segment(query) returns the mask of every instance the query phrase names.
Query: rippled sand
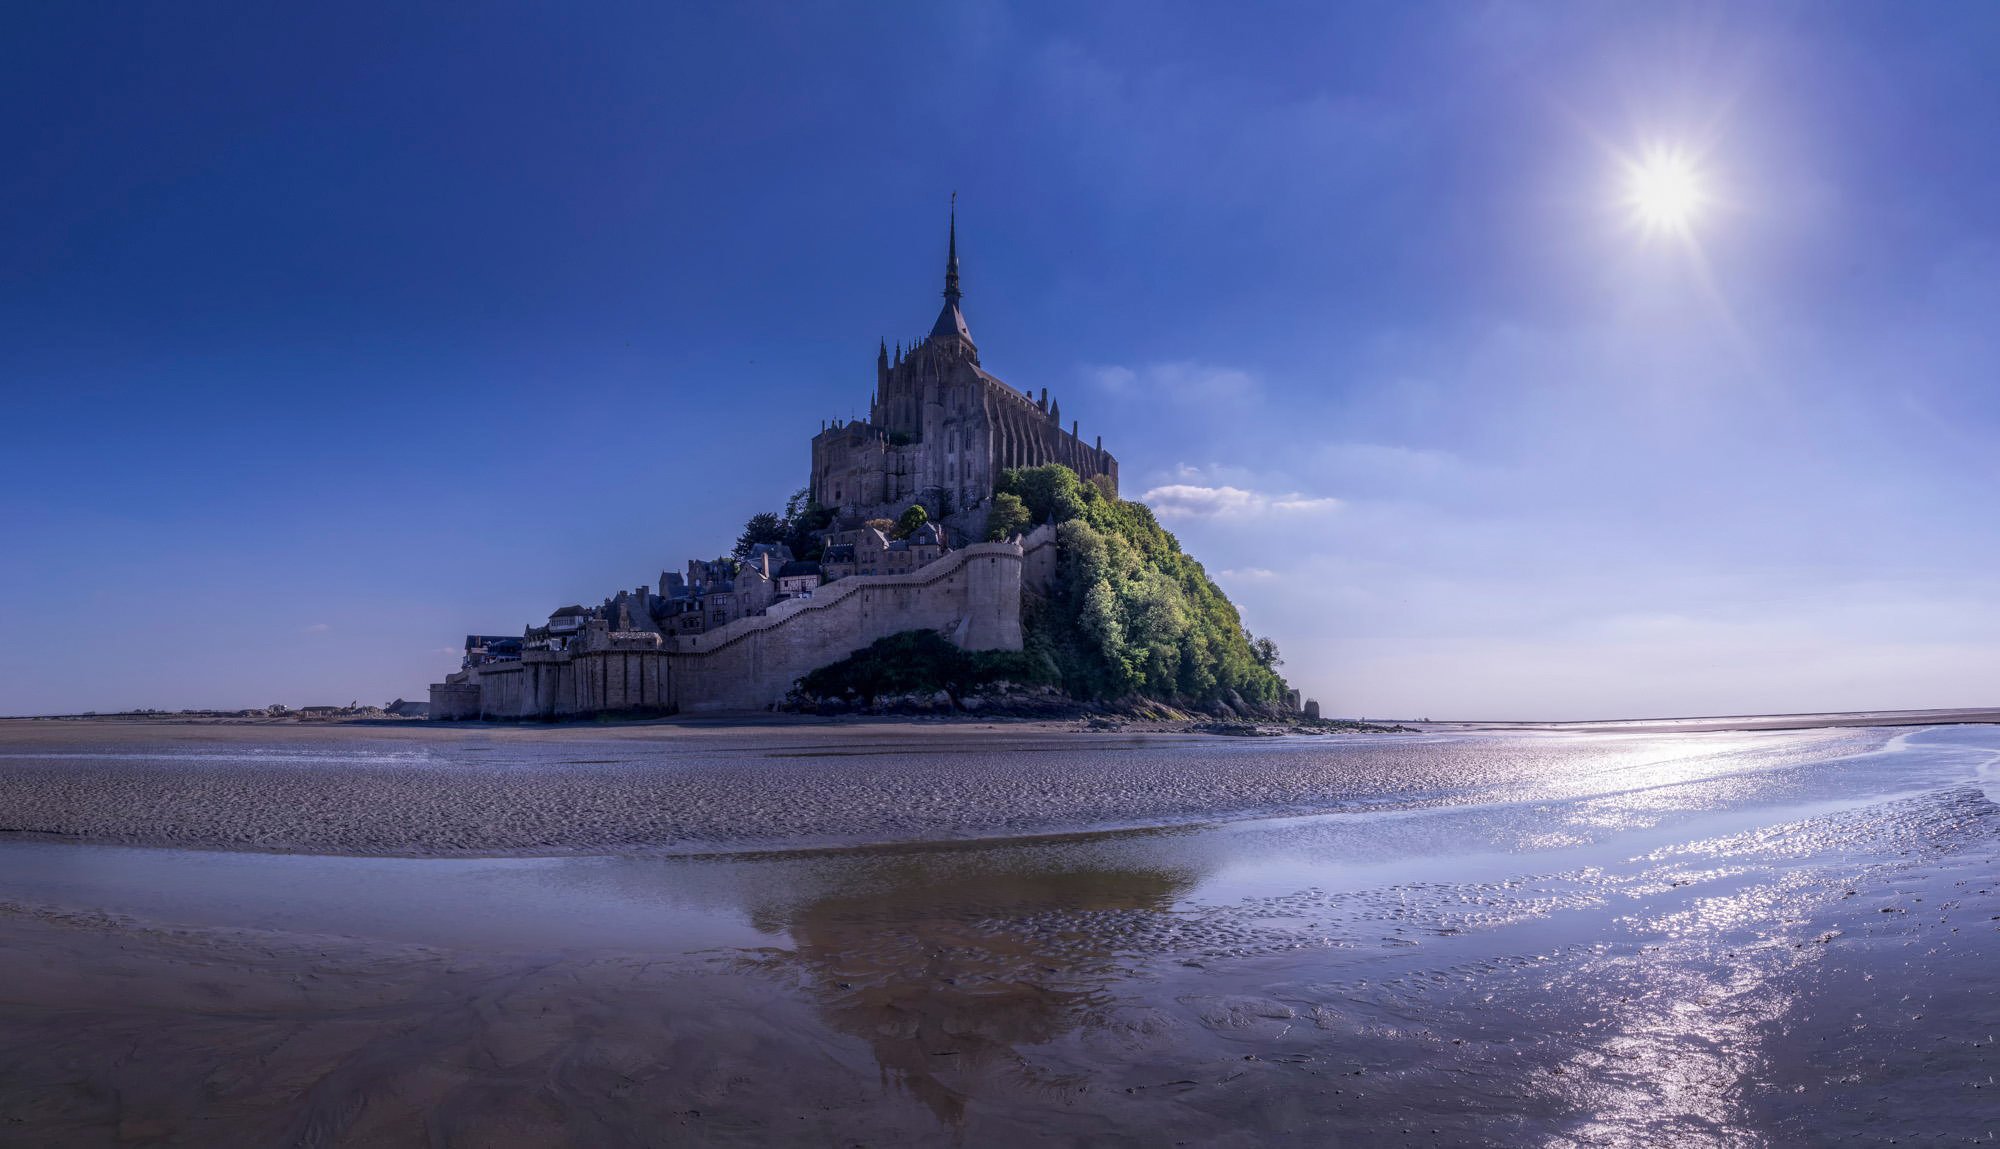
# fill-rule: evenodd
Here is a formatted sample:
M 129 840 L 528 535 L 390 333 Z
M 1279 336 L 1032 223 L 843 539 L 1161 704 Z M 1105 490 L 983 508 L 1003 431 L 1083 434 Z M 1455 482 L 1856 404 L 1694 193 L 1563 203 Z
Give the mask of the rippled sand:
M 1450 736 L 1368 735 L 1267 739 L 1035 732 L 950 725 L 810 726 L 743 731 L 658 726 L 616 729 L 267 727 L 104 725 L 0 722 L 0 830 L 135 844 L 375 855 L 665 853 L 941 841 L 1182 824 L 1353 806 L 1422 807 L 1503 791 L 1516 801 L 1562 796 L 1603 771 L 1643 772 L 1744 739 L 1720 734 L 1671 744 L 1622 736 L 1516 736 L 1471 756 Z M 1845 735 L 1826 732 L 1754 751 L 1806 762 Z
M 657 734 L 548 734 L 390 746 L 380 736 L 281 743 L 284 761 L 222 762 L 205 734 L 80 748 L 65 785 L 48 759 L 3 758 L 10 794 L 164 792 L 80 828 L 103 839 L 216 843 L 212 825 L 168 826 L 194 793 L 293 778 L 286 793 L 370 789 L 401 767 L 435 819 L 458 797 L 499 819 L 535 816 L 506 804 L 605 783 L 627 803 L 701 794 L 677 812 L 562 814 L 563 856 L 452 859 L 282 856 L 70 844 L 34 834 L 0 848 L 0 1143 L 269 1145 L 1078 1144 L 1754 1145 L 1964 1143 L 1994 1135 L 2000 955 L 2000 731 L 1965 729 L 1697 735 L 1472 735 L 1314 745 L 1033 735 L 1012 755 L 915 727 L 887 734 L 700 734 L 668 749 Z M 257 846 L 369 840 L 396 822 L 343 813 L 336 839 L 313 807 L 266 801 L 215 822 Z M 522 852 L 513 829 L 427 838 L 429 851 Z M 1011 830 L 1064 831 L 1106 809 L 1153 829 L 1023 840 Z M 800 853 L 785 847 L 840 838 L 891 845 Z M 691 844 L 742 852 L 664 857 Z M 812 805 L 840 834 L 813 833 Z

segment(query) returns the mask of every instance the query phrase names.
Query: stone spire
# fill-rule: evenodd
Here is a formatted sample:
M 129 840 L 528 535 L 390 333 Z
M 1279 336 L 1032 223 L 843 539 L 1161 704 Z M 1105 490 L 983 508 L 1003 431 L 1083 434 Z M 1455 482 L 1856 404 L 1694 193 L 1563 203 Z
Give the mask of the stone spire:
M 969 346 L 974 345 L 967 324 L 960 310 L 959 264 L 956 250 L 955 227 L 955 191 L 949 227 L 948 255 L 944 295 L 945 304 L 930 334 L 932 340 L 959 340 Z
M 959 282 L 959 267 L 955 239 L 955 191 L 952 196 L 952 205 L 948 228 L 948 256 L 944 297 L 949 303 L 956 305 L 961 297 Z

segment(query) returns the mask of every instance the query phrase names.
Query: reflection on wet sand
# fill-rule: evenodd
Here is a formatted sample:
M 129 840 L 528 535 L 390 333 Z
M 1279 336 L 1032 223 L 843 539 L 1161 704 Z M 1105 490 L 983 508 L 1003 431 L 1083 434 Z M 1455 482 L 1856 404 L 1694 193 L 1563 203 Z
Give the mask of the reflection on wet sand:
M 0 843 L 9 896 L 55 906 L 87 893 L 133 918 L 0 907 L 0 1137 L 32 1127 L 38 1144 L 615 1145 L 770 1143 L 1079 1144 L 1792 1145 L 1921 1131 L 1977 1140 L 1989 1130 L 2000 944 L 2000 812 L 1985 794 L 2000 754 L 1980 732 L 1852 738 L 1846 757 L 1817 760 L 1823 740 L 1634 741 L 1519 795 L 1510 783 L 1448 800 L 1415 790 L 1393 808 L 1047 840 L 680 859 L 600 857 L 496 862 L 287 858 Z
M 829 896 L 757 917 L 783 926 L 793 941 L 791 961 L 807 972 L 827 1025 L 867 1041 L 888 1080 L 918 1098 L 947 1126 L 963 1127 L 966 1117 L 965 1080 L 1048 1096 L 1078 1089 L 1083 1078 L 1050 1073 L 1018 1055 L 1019 1046 L 1046 1044 L 1081 1024 L 1087 1011 L 1106 1004 L 1115 947 L 1110 937 L 1024 928 L 1028 918 L 1053 908 L 1080 914 L 1122 909 L 1164 914 L 1194 883 L 1189 875 L 1161 870 L 1104 870 L 1069 873 L 1010 872 L 941 874 L 920 858 L 898 868 L 896 885 L 860 896 Z

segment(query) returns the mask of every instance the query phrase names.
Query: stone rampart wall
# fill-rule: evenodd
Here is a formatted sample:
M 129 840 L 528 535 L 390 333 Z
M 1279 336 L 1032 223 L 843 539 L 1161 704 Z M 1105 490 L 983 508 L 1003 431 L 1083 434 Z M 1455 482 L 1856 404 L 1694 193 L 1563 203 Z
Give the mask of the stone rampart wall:
M 480 717 L 481 688 L 474 682 L 432 684 L 430 688 L 431 709 L 428 716 L 435 720 L 472 720 Z
M 967 650 L 1019 650 L 1022 645 L 1020 610 L 1024 563 L 1022 543 L 981 543 L 952 552 L 911 575 L 853 576 L 821 588 L 812 596 L 775 603 L 765 615 L 743 618 L 701 635 L 683 637 L 672 649 L 597 650 L 574 653 L 528 652 L 521 661 L 489 665 L 467 672 L 465 682 L 433 685 L 433 717 L 505 719 L 562 718 L 605 712 L 763 710 L 783 700 L 798 678 L 899 631 L 936 628 Z
M 762 709 L 783 700 L 799 677 L 862 649 L 877 640 L 908 629 L 938 629 L 969 650 L 1021 649 L 1020 598 L 1023 554 L 1017 543 L 981 543 L 955 551 L 911 575 L 849 577 L 819 589 L 811 599 L 792 599 L 775 605 L 767 614 L 738 620 L 704 635 L 687 638 L 673 654 L 675 698 L 680 711 Z
M 1023 537 L 1023 583 L 1025 588 L 1046 596 L 1052 589 L 1059 571 L 1056 526 L 1044 523 Z
M 441 692 L 476 687 L 476 716 L 485 719 L 554 719 L 599 713 L 670 712 L 674 705 L 672 695 L 673 671 L 669 654 L 657 649 L 613 649 L 564 654 L 528 652 L 521 661 L 495 664 L 473 670 L 465 687 L 433 686 L 432 697 L 437 702 Z M 455 702 L 450 712 L 439 717 L 467 718 L 464 702 Z

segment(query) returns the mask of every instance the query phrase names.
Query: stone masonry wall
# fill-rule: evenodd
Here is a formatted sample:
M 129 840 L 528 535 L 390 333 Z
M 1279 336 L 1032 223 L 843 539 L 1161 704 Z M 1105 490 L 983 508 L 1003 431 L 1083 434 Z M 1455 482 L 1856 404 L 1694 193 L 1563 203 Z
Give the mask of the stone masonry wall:
M 850 577 L 820 589 L 812 599 L 792 599 L 775 605 L 766 615 L 742 619 L 688 641 L 672 654 L 675 702 L 682 712 L 763 708 L 783 700 L 798 678 L 894 633 L 915 629 L 939 629 L 960 646 L 974 650 L 1019 650 L 1022 645 L 1020 610 L 1023 553 L 1018 543 L 1002 542 L 967 546 L 910 575 Z
M 1056 526 L 1044 523 L 1023 536 L 1023 583 L 1025 588 L 1046 596 L 1052 589 L 1059 571 Z
M 937 629 L 968 650 L 1021 649 L 1021 599 L 1026 551 L 1039 570 L 1053 553 L 1053 532 L 1043 527 L 1023 542 L 980 543 L 958 550 L 909 575 L 853 576 L 821 588 L 812 598 L 783 600 L 763 615 L 740 619 L 705 634 L 683 638 L 675 649 L 592 650 L 573 654 L 530 651 L 521 661 L 484 666 L 465 673 L 465 681 L 432 686 L 435 717 L 504 719 L 561 718 L 604 712 L 762 710 L 783 700 L 799 677 L 902 630 Z

